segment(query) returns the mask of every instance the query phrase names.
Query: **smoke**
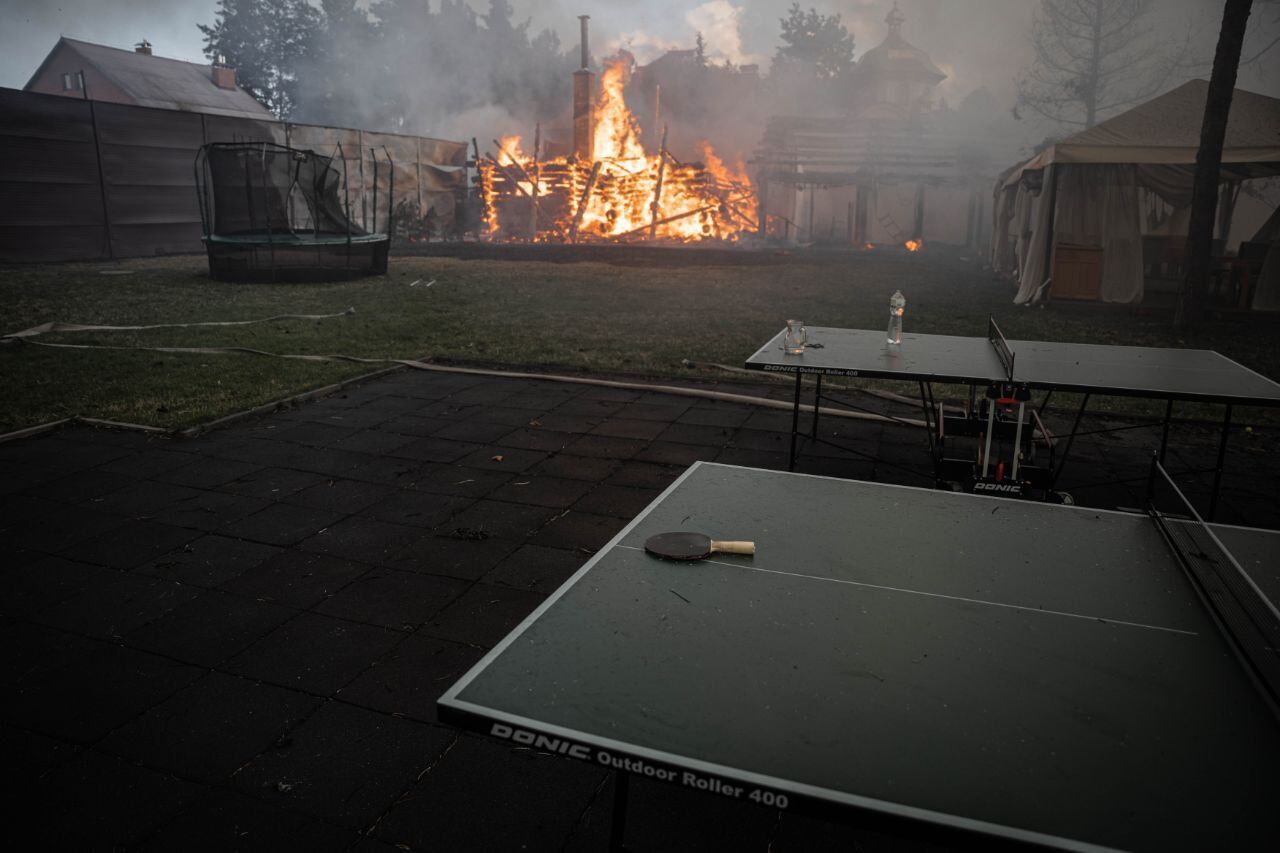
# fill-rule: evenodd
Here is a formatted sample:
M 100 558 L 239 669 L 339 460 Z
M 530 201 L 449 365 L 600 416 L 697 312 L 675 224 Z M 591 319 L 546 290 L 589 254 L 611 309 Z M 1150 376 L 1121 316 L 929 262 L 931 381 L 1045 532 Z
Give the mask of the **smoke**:
M 685 20 L 691 29 L 702 34 L 708 46 L 707 55 L 710 60 L 724 60 L 737 65 L 761 63 L 765 56 L 745 50 L 740 30 L 745 7 L 733 5 L 729 0 L 711 0 L 686 13 Z

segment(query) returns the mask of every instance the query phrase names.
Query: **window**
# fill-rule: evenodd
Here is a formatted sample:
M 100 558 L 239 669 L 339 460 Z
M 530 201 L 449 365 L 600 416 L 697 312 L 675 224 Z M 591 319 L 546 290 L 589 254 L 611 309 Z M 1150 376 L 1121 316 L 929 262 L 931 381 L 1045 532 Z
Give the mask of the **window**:
M 62 75 L 63 87 L 65 91 L 78 90 L 81 88 L 81 81 L 79 73 L 65 73 Z

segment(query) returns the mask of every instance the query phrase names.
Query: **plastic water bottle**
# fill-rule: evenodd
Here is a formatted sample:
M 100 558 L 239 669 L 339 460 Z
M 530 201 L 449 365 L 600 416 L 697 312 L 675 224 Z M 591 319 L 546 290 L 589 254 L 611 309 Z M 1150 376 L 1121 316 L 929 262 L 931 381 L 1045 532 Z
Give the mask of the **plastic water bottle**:
M 905 298 L 900 291 L 895 291 L 889 302 L 889 318 L 887 334 L 887 343 L 896 345 L 901 343 L 902 319 L 905 309 Z

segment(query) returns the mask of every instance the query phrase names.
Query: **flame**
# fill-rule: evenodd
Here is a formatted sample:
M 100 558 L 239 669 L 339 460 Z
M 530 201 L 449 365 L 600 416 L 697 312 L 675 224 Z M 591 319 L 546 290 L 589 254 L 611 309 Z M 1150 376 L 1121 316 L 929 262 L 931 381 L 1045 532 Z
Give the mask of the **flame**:
M 922 241 L 914 239 L 909 239 L 903 244 L 909 252 L 915 252 L 919 251 L 923 244 Z
M 874 250 L 875 244 L 871 242 L 865 243 L 864 249 L 868 251 Z
M 593 136 L 595 165 L 569 156 L 535 162 L 521 150 L 519 136 L 502 137 L 496 160 L 480 164 L 480 190 L 485 202 L 485 217 L 490 239 L 621 239 L 653 236 L 673 240 L 735 239 L 756 229 L 758 210 L 756 195 L 744 163 L 727 166 L 706 141 L 698 146 L 703 163 L 681 163 L 668 152 L 646 154 L 639 124 L 625 103 L 624 91 L 630 75 L 630 62 L 620 57 L 609 62 L 601 76 L 595 111 L 596 125 Z M 536 178 L 538 206 L 536 220 L 528 197 L 533 195 Z M 592 166 L 599 165 L 595 181 L 591 182 Z

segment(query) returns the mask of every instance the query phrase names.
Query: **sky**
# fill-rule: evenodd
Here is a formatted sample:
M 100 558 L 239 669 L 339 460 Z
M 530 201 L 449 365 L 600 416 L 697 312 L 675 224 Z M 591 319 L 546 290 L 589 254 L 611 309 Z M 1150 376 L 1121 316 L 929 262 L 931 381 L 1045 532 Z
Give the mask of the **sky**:
M 779 22 L 791 0 L 511 0 L 518 19 L 530 18 L 534 32 L 546 26 L 557 30 L 565 47 L 577 44 L 578 14 L 592 15 L 592 52 L 599 57 L 615 46 L 628 46 L 642 63 L 671 47 L 692 47 L 695 33 L 702 30 L 711 56 L 741 64 L 759 61 L 765 68 L 778 42 Z M 145 37 L 158 55 L 203 63 L 202 37 L 195 25 L 214 21 L 217 0 L 0 0 L 0 87 L 22 88 L 60 35 L 126 48 Z M 927 52 L 949 76 L 937 93 L 953 103 L 980 86 L 986 86 L 1000 102 L 1012 104 L 1014 75 L 1030 58 L 1029 30 L 1035 3 L 1025 0 L 898 0 L 906 19 L 903 36 Z M 809 0 L 801 5 L 840 15 L 855 38 L 855 56 L 881 42 L 885 32 L 884 18 L 892 4 L 883 0 Z M 1160 21 L 1180 31 L 1191 31 L 1196 50 L 1211 57 L 1222 0 L 1155 0 Z M 1256 0 L 1248 45 L 1261 46 L 1280 34 L 1280 0 Z M 1276 48 L 1271 63 L 1257 63 L 1243 70 L 1238 86 L 1280 97 L 1280 48 Z M 473 7 L 484 8 L 488 0 L 471 0 Z

